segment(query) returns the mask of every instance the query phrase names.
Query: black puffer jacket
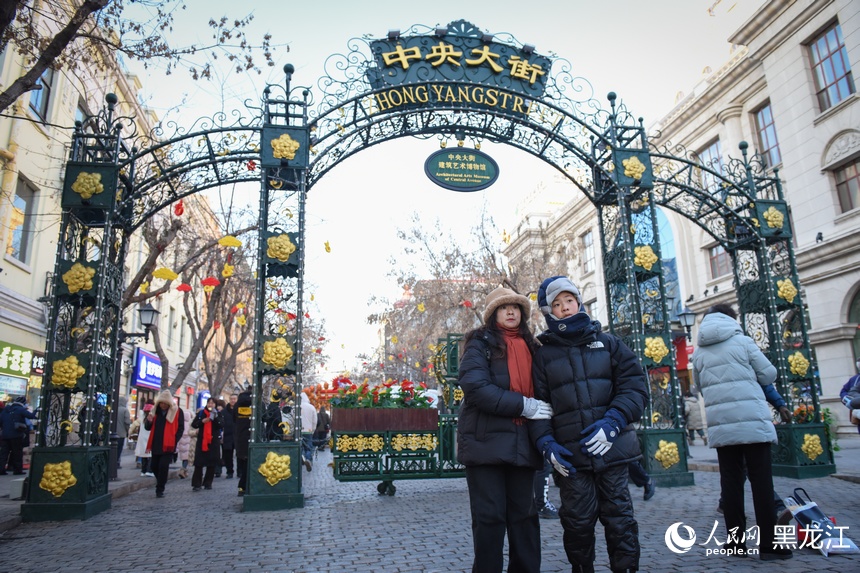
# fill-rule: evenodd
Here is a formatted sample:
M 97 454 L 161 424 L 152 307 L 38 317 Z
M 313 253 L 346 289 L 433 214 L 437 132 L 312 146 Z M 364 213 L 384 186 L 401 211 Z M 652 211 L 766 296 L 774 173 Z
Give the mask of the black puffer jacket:
M 543 458 L 531 441 L 525 419 L 520 417 L 523 409 L 523 395 L 511 389 L 506 357 L 492 357 L 491 347 L 505 344 L 492 333 L 481 329 L 466 344 L 459 368 L 459 383 L 464 392 L 464 399 L 460 407 L 458 423 L 458 461 L 465 466 L 502 464 L 539 469 L 543 467 Z M 516 418 L 523 423 L 516 423 Z
M 554 412 L 552 420 L 535 420 L 528 423 L 534 439 L 551 433 L 559 443 L 572 452 L 571 462 L 577 470 L 600 472 L 607 467 L 629 462 L 641 456 L 637 436 L 632 424 L 641 418 L 647 399 L 647 389 L 644 372 L 636 355 L 614 335 L 601 332 L 599 322 L 593 322 L 577 336 L 563 336 L 547 331 L 537 337 L 543 345 L 536 352 L 533 364 L 535 397 L 550 403 Z M 600 458 L 590 456 L 581 449 L 582 430 L 603 417 L 609 408 L 615 408 L 624 415 L 628 423 L 609 451 Z

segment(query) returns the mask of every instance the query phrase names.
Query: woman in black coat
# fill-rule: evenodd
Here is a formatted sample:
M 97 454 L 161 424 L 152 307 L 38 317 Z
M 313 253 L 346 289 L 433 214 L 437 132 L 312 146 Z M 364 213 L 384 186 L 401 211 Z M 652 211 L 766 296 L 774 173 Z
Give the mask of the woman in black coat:
M 192 477 L 192 491 L 200 491 L 201 487 L 211 491 L 216 468 L 220 464 L 221 456 L 219 435 L 222 429 L 222 420 L 216 408 L 215 398 L 209 398 L 205 408 L 198 411 L 191 423 L 192 427 L 198 429 L 195 448 L 194 471 Z M 205 467 L 205 476 L 202 474 Z
M 533 483 L 536 470 L 543 467 L 542 457 L 530 440 L 525 418 L 546 419 L 551 416 L 549 405 L 533 397 L 531 362 L 535 341 L 527 325 L 531 305 L 526 297 L 504 288 L 497 288 L 487 297 L 482 326 L 467 335 L 459 372 L 459 383 L 464 393 L 458 421 L 458 461 L 465 466 L 471 513 L 474 552 L 473 573 L 500 573 L 503 569 L 504 540 L 507 533 L 509 545 L 509 571 L 539 573 L 541 560 L 538 516 L 533 497 Z

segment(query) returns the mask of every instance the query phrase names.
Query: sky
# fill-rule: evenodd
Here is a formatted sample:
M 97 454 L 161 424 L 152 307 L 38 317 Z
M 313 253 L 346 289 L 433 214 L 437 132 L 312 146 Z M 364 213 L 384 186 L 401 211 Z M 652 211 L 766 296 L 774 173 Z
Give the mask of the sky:
M 158 113 L 185 124 L 220 110 L 242 109 L 245 98 L 257 102 L 266 83 L 283 83 L 283 64 L 294 64 L 293 85 L 314 88 L 329 54 L 348 53 L 348 40 L 364 36 L 385 37 L 389 29 L 405 30 L 416 24 L 436 26 L 463 19 L 492 34 L 508 33 L 545 55 L 555 54 L 571 62 L 574 74 L 590 82 L 594 97 L 607 109 L 606 93 L 614 91 L 633 115 L 652 125 L 672 109 L 678 92 L 691 93 L 706 67 L 716 70 L 730 58 L 729 36 L 762 5 L 764 0 L 618 0 L 611 2 L 575 0 L 539 2 L 436 0 L 421 3 L 338 0 L 296 3 L 249 0 L 240 3 L 217 1 L 191 3 L 178 22 L 182 43 L 208 42 L 206 23 L 210 17 L 240 17 L 251 11 L 255 17 L 249 38 L 271 32 L 274 44 L 289 44 L 275 51 L 277 65 L 261 74 L 224 75 L 219 83 L 192 82 L 177 72 L 165 79 L 157 71 L 141 72 L 144 102 Z M 485 208 L 502 230 L 516 225 L 523 199 L 543 181 L 549 181 L 557 171 L 530 155 L 502 145 L 486 144 L 481 148 L 499 163 L 500 177 L 488 190 L 459 194 L 434 185 L 423 172 L 424 160 L 439 148 L 436 140 L 400 139 L 359 152 L 325 175 L 310 191 L 307 203 L 306 284 L 315 297 L 310 309 L 325 318 L 330 344 L 326 350 L 331 357 L 327 366 L 331 375 L 353 367 L 357 353 L 371 353 L 377 342 L 376 328 L 365 324 L 367 315 L 380 309 L 367 305 L 373 294 L 397 300 L 403 288 L 387 276 L 391 258 L 403 249 L 396 238 L 397 227 L 406 228 L 415 211 L 430 225 L 438 218 L 452 235 L 466 237 Z

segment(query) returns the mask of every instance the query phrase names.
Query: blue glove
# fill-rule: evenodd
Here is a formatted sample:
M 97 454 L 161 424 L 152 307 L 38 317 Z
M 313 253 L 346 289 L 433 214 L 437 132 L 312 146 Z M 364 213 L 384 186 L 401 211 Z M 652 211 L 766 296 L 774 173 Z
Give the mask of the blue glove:
M 612 408 L 606 412 L 603 418 L 592 424 L 583 430 L 581 434 L 587 436 L 580 441 L 582 447 L 582 451 L 596 457 L 600 457 L 609 451 L 613 444 L 620 434 L 623 427 L 627 425 L 626 419 L 622 413 L 616 409 Z
M 564 477 L 568 477 L 572 473 L 576 473 L 575 467 L 562 456 L 573 456 L 571 452 L 556 442 L 553 436 L 547 435 L 538 439 L 536 444 L 543 454 L 544 458 L 553 466 L 556 471 Z

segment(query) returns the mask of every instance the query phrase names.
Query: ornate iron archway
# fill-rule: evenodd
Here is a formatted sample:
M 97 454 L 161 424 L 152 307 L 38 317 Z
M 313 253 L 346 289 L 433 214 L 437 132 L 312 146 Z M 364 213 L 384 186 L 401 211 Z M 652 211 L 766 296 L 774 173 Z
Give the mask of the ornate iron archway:
M 123 122 L 113 114 L 115 98 L 95 120 L 95 132 L 75 131 L 63 189 L 63 216 L 56 263 L 39 443 L 33 454 L 32 484 L 22 511 L 25 520 L 85 518 L 109 506 L 107 448 L 86 437 L 74 443 L 69 439 L 71 403 L 79 400 L 91 411 L 101 395 L 111 396 L 121 318 L 122 267 L 130 233 L 160 209 L 190 193 L 235 182 L 258 181 L 261 185 L 256 294 L 254 407 L 247 510 L 303 506 L 299 452 L 300 428 L 288 428 L 285 441 L 266 435 L 261 415 L 271 397 L 261 394 L 273 381 L 288 380 L 296 395 L 301 390 L 305 197 L 310 188 L 341 161 L 370 146 L 403 137 L 502 143 L 532 154 L 559 170 L 597 206 L 604 260 L 610 329 L 625 339 L 649 371 L 667 375 L 642 422 L 645 460 L 651 472 L 666 483 L 693 483 L 684 458 L 678 383 L 673 356 L 655 211 L 659 207 L 671 209 L 701 226 L 732 254 L 743 324 L 780 370 L 780 388 L 791 402 L 810 400 L 817 416 L 812 424 L 780 427 L 775 471 L 818 476 L 834 471 L 821 419 L 800 298 L 786 207 L 776 174 L 770 177 L 756 159 L 735 160 L 723 175 L 665 149 L 651 150 L 644 128 L 610 95 L 610 109 L 603 110 L 578 77 L 565 59 L 541 56 L 509 35 L 487 35 L 466 21 L 455 22 L 444 28 L 415 27 L 380 40 L 353 39 L 349 54 L 332 56 L 318 87 L 322 95 L 315 105 L 311 89 L 291 87 L 293 68 L 288 66 L 285 86 L 267 86 L 253 119 L 229 122 L 223 115 L 188 129 L 137 136 L 123 133 Z M 800 435 L 818 438 L 828 455 L 802 458 Z M 260 162 L 260 171 L 247 170 L 248 161 Z M 717 185 L 705 187 L 703 173 Z

